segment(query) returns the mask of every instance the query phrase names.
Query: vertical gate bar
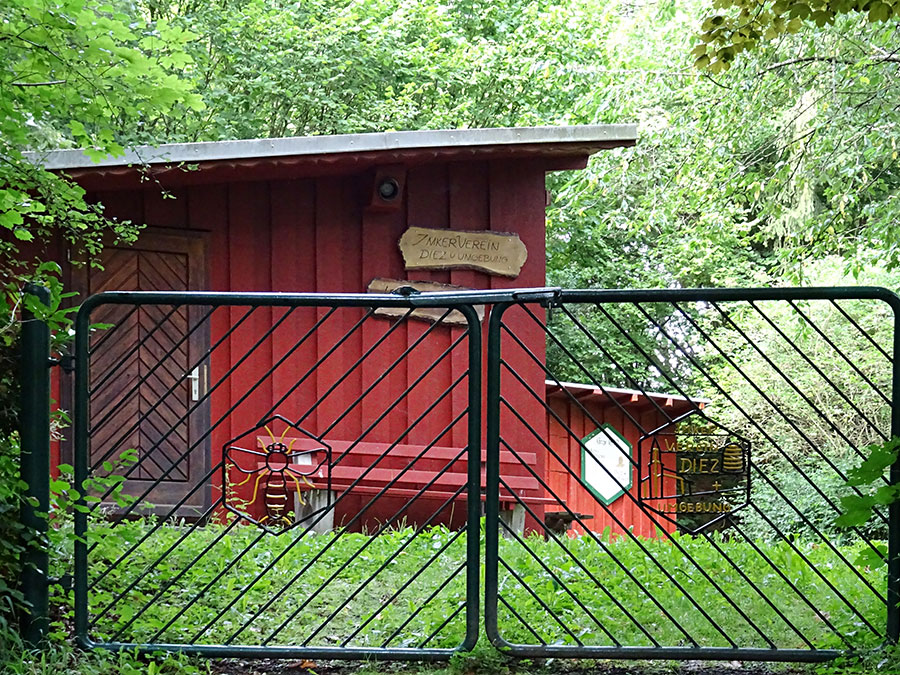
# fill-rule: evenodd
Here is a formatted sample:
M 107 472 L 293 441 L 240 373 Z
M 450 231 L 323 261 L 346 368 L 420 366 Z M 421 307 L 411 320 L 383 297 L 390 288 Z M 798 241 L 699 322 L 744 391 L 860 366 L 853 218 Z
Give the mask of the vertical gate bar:
M 895 499 L 888 507 L 889 523 L 888 559 L 887 618 L 887 641 L 896 644 L 900 638 L 900 501 Z M 894 294 L 889 301 L 894 313 L 894 328 L 892 377 L 891 438 L 900 437 L 900 300 Z M 890 467 L 889 480 L 891 485 L 900 484 L 900 457 Z
M 48 581 L 49 557 L 45 539 L 48 527 L 50 460 L 50 333 L 46 323 L 38 319 L 28 309 L 23 309 L 21 339 L 21 401 L 20 476 L 27 486 L 21 506 L 20 517 L 25 533 L 33 535 L 25 543 L 21 558 L 22 566 L 20 577 L 24 598 L 29 607 L 21 613 L 20 628 L 24 643 L 31 648 L 38 648 L 45 639 L 49 626 L 49 585 Z M 48 289 L 35 284 L 26 284 L 24 294 L 32 296 L 46 306 L 51 301 Z
M 75 488 L 80 495 L 74 515 L 74 551 L 75 637 L 79 645 L 86 648 L 93 646 L 88 637 L 88 625 L 87 526 L 87 507 L 84 497 L 84 484 L 88 477 L 89 456 L 88 451 L 89 397 L 88 392 L 89 378 L 90 312 L 98 296 L 94 296 L 83 303 L 77 314 L 75 324 L 75 383 L 73 421 L 73 433 L 74 441 L 73 456 Z
M 496 646 L 501 646 L 503 642 L 499 635 L 497 607 L 498 596 L 499 554 L 499 480 L 500 458 L 500 329 L 502 315 L 509 305 L 497 304 L 491 308 L 488 334 L 487 355 L 486 438 L 485 553 L 485 598 L 484 617 L 486 634 L 490 642 Z
M 468 510 L 467 525 L 466 637 L 459 649 L 465 651 L 473 650 L 478 639 L 480 625 L 480 599 L 479 594 L 481 559 L 480 550 L 481 468 L 481 401 L 482 389 L 481 350 L 481 324 L 477 313 L 471 305 L 458 307 L 466 317 L 468 325 L 469 354 L 468 373 L 468 402 L 467 505 Z

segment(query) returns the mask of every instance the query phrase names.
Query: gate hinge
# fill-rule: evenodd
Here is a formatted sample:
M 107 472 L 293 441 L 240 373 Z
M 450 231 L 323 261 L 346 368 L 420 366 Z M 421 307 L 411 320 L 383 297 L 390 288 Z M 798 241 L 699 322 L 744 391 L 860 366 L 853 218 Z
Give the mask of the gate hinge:
M 49 358 L 49 367 L 57 366 L 61 367 L 64 372 L 71 373 L 75 371 L 75 357 L 71 354 L 63 354 L 58 358 Z

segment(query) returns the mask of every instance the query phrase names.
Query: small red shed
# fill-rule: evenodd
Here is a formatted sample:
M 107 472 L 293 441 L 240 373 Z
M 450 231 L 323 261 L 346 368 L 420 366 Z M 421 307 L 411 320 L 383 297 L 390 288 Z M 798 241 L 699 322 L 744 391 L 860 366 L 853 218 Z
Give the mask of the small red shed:
M 103 255 L 103 270 L 66 266 L 66 284 L 84 295 L 110 290 L 188 290 L 361 293 L 377 279 L 429 282 L 483 290 L 545 285 L 545 177 L 548 172 L 584 168 L 591 153 L 634 144 L 637 130 L 631 125 L 588 126 L 401 132 L 180 144 L 135 148 L 122 157 L 93 162 L 79 151 L 54 151 L 39 158 L 48 169 L 65 173 L 87 190 L 90 199 L 103 203 L 107 216 L 148 225 L 134 246 L 111 246 Z M 157 461 L 165 477 L 153 497 L 158 504 L 177 504 L 196 477 L 221 461 L 223 444 L 245 432 L 249 421 L 263 418 L 273 401 L 287 395 L 285 406 L 302 407 L 308 399 L 330 397 L 305 424 L 314 434 L 323 433 L 331 401 L 357 397 L 379 370 L 377 363 L 359 376 L 340 382 L 341 363 L 350 363 L 380 336 L 364 331 L 342 347 L 342 359 L 333 360 L 305 391 L 289 393 L 297 374 L 289 361 L 248 396 L 235 379 L 210 399 L 206 419 L 220 420 L 212 433 L 205 433 L 203 419 L 186 420 L 177 431 L 184 444 L 203 434 L 204 460 L 165 474 L 172 457 Z M 213 316 L 209 329 L 192 336 L 183 355 L 166 365 L 183 398 L 157 419 L 146 418 L 147 401 L 139 395 L 124 401 L 115 386 L 92 399 L 91 422 L 103 418 L 105 428 L 92 437 L 91 456 L 109 455 L 115 429 L 134 428 L 134 434 L 119 444 L 138 448 L 156 438 L 191 406 L 191 386 L 207 391 L 257 339 L 284 316 L 276 309 L 263 309 L 244 321 L 238 311 Z M 505 276 L 461 267 L 443 270 L 407 269 L 397 243 L 411 228 L 515 234 L 528 252 L 520 271 Z M 116 376 L 96 375 L 108 382 L 126 382 L 168 350 L 172 336 L 163 335 L 128 359 L 132 345 L 110 341 L 105 361 L 116 362 Z M 318 317 L 312 308 L 293 313 L 268 356 L 256 351 L 243 367 L 248 381 L 273 366 L 279 349 L 312 326 Z M 455 394 L 441 402 L 428 422 L 415 428 L 403 441 L 409 452 L 428 443 L 436 431 L 464 410 L 466 396 Z M 359 439 L 369 421 L 364 409 L 328 428 L 326 436 L 336 446 Z M 402 419 L 392 417 L 382 430 L 366 434 L 366 443 L 389 443 L 395 430 L 424 411 L 428 397 L 411 397 Z M 427 373 L 426 388 L 445 387 L 462 365 L 455 356 Z M 306 346 L 297 361 L 316 361 L 335 344 L 341 325 Z M 392 376 L 388 387 L 405 387 L 431 365 L 428 356 L 417 355 L 402 375 Z M 544 372 L 533 363 L 523 363 L 516 370 L 537 392 L 543 388 Z M 423 333 L 425 324 L 411 322 L 392 348 L 397 354 Z M 220 340 L 225 342 L 206 363 L 189 371 L 191 355 Z M 451 449 L 465 446 L 465 428 L 457 425 L 437 444 Z M 141 335 L 143 319 L 112 313 L 96 320 L 134 321 L 134 336 Z M 49 242 L 45 255 L 62 261 L 71 259 L 60 243 Z M 540 474 L 553 476 L 543 452 L 533 458 Z M 530 347 L 536 355 L 544 355 L 544 336 L 532 334 Z M 186 502 L 200 508 L 211 498 L 201 489 Z M 338 521 L 359 506 L 345 499 Z M 175 313 L 173 320 L 189 325 L 190 315 Z M 457 329 L 452 329 L 441 340 L 449 346 Z M 62 405 L 71 404 L 63 387 Z
M 675 453 L 666 453 L 659 467 L 650 466 L 649 457 L 639 463 L 638 448 L 643 434 L 666 429 L 671 420 L 684 418 L 709 401 L 681 396 L 619 388 L 546 381 L 549 445 L 554 451 L 548 460 L 548 484 L 551 490 L 569 509 L 585 516 L 582 520 L 590 531 L 601 533 L 608 529 L 612 534 L 621 534 L 626 526 L 637 536 L 654 537 L 658 527 L 668 533 L 677 530 L 673 519 L 652 517 L 638 503 L 639 491 L 643 488 L 646 494 L 648 479 L 658 480 L 668 485 L 676 479 Z M 611 449 L 606 457 L 586 455 L 584 448 L 595 436 Z M 609 467 L 620 466 L 624 469 L 614 481 L 605 470 L 592 465 L 605 459 Z M 576 522 L 572 526 L 573 533 L 582 534 L 586 528 Z M 655 503 L 657 509 L 665 511 L 667 504 Z M 552 513 L 552 505 L 545 510 Z

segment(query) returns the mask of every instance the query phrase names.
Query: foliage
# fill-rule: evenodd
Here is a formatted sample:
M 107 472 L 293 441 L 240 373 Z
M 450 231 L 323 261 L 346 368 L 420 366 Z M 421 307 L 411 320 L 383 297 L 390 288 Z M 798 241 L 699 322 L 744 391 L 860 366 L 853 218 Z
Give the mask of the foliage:
M 465 539 L 457 539 L 393 604 L 382 606 L 383 589 L 395 588 L 414 574 L 435 548 L 448 542 L 452 533 L 437 527 L 417 535 L 409 529 L 398 529 L 375 537 L 346 533 L 307 537 L 294 543 L 292 536 L 269 536 L 251 546 L 257 535 L 255 527 L 239 526 L 222 539 L 222 525 L 211 525 L 188 532 L 187 526 L 167 526 L 154 530 L 153 520 L 127 522 L 90 539 L 98 545 L 91 553 L 94 585 L 91 598 L 97 636 L 112 635 L 121 627 L 137 640 L 146 640 L 160 632 L 166 641 L 181 642 L 203 629 L 202 641 L 216 643 L 229 637 L 243 622 L 250 622 L 247 636 L 263 637 L 280 625 L 275 644 L 291 644 L 304 639 L 351 593 L 361 586 L 365 590 L 327 623 L 327 638 L 321 634 L 314 640 L 338 641 L 355 634 L 351 645 L 376 645 L 405 620 L 465 557 Z M 607 638 L 551 576 L 558 575 L 604 625 L 612 627 L 623 644 L 645 644 L 647 640 L 574 560 L 573 556 L 601 580 L 662 643 L 677 644 L 681 634 L 673 623 L 657 621 L 659 609 L 642 599 L 650 592 L 703 644 L 720 644 L 719 625 L 741 644 L 758 644 L 759 638 L 726 602 L 707 602 L 710 620 L 693 611 L 687 595 L 670 593 L 671 581 L 663 569 L 676 572 L 686 594 L 699 598 L 717 598 L 706 577 L 690 573 L 682 553 L 665 540 L 645 540 L 640 546 L 622 537 L 598 543 L 586 537 L 568 541 L 564 547 L 535 535 L 522 543 L 501 539 L 501 556 L 565 623 L 578 629 L 582 641 L 603 644 Z M 772 628 L 780 621 L 766 601 L 746 592 L 746 577 L 754 579 L 763 594 L 776 598 L 815 645 L 832 646 L 830 632 L 749 543 L 718 539 L 718 547 L 734 561 L 737 569 L 724 564 L 720 553 L 704 540 L 681 537 L 679 542 L 692 558 L 716 573 L 716 582 L 724 591 L 752 602 L 753 619 Z M 865 646 L 865 631 L 858 631 L 857 618 L 827 586 L 833 583 L 873 621 L 877 621 L 884 608 L 828 547 L 782 542 L 763 545 L 762 553 L 778 563 L 789 578 L 843 632 L 858 634 L 858 646 Z M 501 592 L 522 618 L 548 642 L 572 642 L 554 618 L 530 592 L 501 570 Z M 462 577 L 428 603 L 403 630 L 398 647 L 432 633 L 447 620 L 447 607 L 457 607 L 464 585 Z M 501 605 L 500 624 L 504 636 L 513 642 L 534 640 L 533 635 Z M 432 646 L 452 647 L 460 641 L 464 625 L 462 621 L 453 621 L 439 633 Z M 148 533 L 152 535 L 112 572 L 99 576 L 113 560 Z M 642 591 L 622 570 L 641 569 Z M 281 602 L 265 605 L 290 580 Z M 216 591 L 193 600 L 216 578 Z M 880 571 L 863 572 L 874 583 L 880 583 Z M 245 548 L 251 552 L 231 568 L 230 563 Z M 661 562 L 662 568 L 646 564 L 648 553 Z M 376 573 L 379 582 L 366 587 L 364 582 Z M 826 571 L 827 581 L 821 579 L 811 566 Z M 365 621 L 381 605 L 377 621 Z M 394 552 L 405 543 L 404 554 L 393 559 Z M 263 565 L 270 565 L 262 578 L 255 576 Z M 316 561 L 316 554 L 327 547 L 329 553 Z M 289 547 L 289 552 L 279 561 L 278 554 Z M 253 621 L 262 606 L 266 611 Z
M 99 250 L 106 231 L 123 240 L 134 239 L 136 228 L 130 223 L 109 223 L 103 216 L 103 205 L 86 203 L 84 190 L 68 180 L 41 168 L 42 155 L 25 156 L 25 152 L 68 146 L 83 147 L 94 159 L 123 151 L 115 130 L 124 117 L 136 122 L 144 115 L 153 115 L 177 105 L 196 110 L 202 109 L 202 100 L 190 90 L 191 85 L 177 74 L 192 64 L 183 47 L 196 36 L 162 21 L 148 22 L 129 14 L 128 7 L 75 0 L 52 2 L 25 0 L 0 4 L 0 284 L 5 296 L 0 308 L 0 470 L 5 479 L 0 490 L 0 511 L 5 515 L 0 540 L 0 619 L 6 624 L 23 597 L 15 587 L 21 540 L 29 538 L 16 519 L 24 486 L 18 478 L 18 324 L 23 304 L 52 328 L 56 347 L 68 340 L 68 311 L 60 308 L 67 295 L 61 292 L 58 264 L 40 262 L 58 255 L 64 246 L 93 255 Z M 51 305 L 45 309 L 20 293 L 23 278 L 46 283 L 51 291 Z
M 439 526 L 417 531 L 401 525 L 374 536 L 337 530 L 330 534 L 302 536 L 298 528 L 279 535 L 263 535 L 256 527 L 227 520 L 198 526 L 151 516 L 110 521 L 99 507 L 89 517 L 91 636 L 107 640 L 119 633 L 138 641 L 220 643 L 263 639 L 274 630 L 273 644 L 332 644 L 347 641 L 356 646 L 378 645 L 398 627 L 400 631 L 393 646 L 414 646 L 424 635 L 435 635 L 431 646 L 454 647 L 465 632 L 462 617 L 448 623 L 448 608 L 462 606 L 466 578 L 458 572 L 466 556 L 466 538 Z M 817 647 L 836 646 L 835 628 L 861 647 L 874 646 L 878 639 L 860 623 L 860 615 L 876 625 L 883 620 L 884 605 L 865 584 L 881 585 L 884 571 L 873 566 L 854 569 L 845 562 L 866 548 L 858 541 L 834 548 L 811 541 L 751 541 L 714 533 L 708 536 L 636 539 L 604 533 L 598 537 L 500 539 L 500 589 L 504 600 L 517 610 L 513 616 L 501 602 L 499 619 L 502 635 L 512 641 L 531 641 L 535 632 L 548 643 L 572 643 L 560 623 L 578 629 L 578 640 L 604 645 L 607 637 L 594 621 L 614 629 L 622 644 L 647 644 L 646 627 L 662 643 L 677 644 L 682 634 L 672 621 L 659 621 L 659 608 L 645 599 L 649 593 L 702 644 L 721 644 L 723 630 L 740 645 L 759 645 L 759 636 L 720 594 L 739 597 L 756 624 L 777 635 L 780 646 L 805 646 L 781 630 L 784 614 Z M 55 577 L 71 569 L 72 513 L 80 508 L 71 481 L 71 467 L 61 466 L 61 478 L 53 483 L 52 573 Z M 133 458 L 111 468 L 112 475 L 92 479 L 88 493 L 113 489 L 123 507 L 132 501 L 122 491 L 121 469 Z M 72 604 L 71 591 L 57 585 L 53 591 L 60 621 L 68 625 Z M 632 620 L 608 596 L 609 591 L 630 609 Z M 694 612 L 691 598 L 704 599 L 705 612 Z M 493 651 L 484 653 L 485 662 L 502 665 Z M 678 593 L 671 592 L 673 573 L 680 584 Z M 576 604 L 559 580 L 580 599 Z M 777 599 L 780 615 L 766 598 Z M 628 570 L 640 570 L 640 584 Z M 701 568 L 714 573 L 712 577 L 695 572 Z M 400 594 L 390 599 L 387 593 L 396 588 Z
M 81 188 L 39 168 L 40 155 L 26 159 L 22 151 L 86 145 L 95 158 L 134 143 L 430 128 L 638 121 L 641 138 L 636 147 L 597 154 L 586 171 L 550 177 L 553 198 L 547 221 L 548 282 L 565 286 L 650 287 L 764 285 L 783 280 L 821 281 L 820 260 L 865 279 L 871 268 L 900 268 L 900 173 L 897 169 L 896 23 L 884 22 L 887 4 L 757 3 L 747 26 L 739 25 L 744 1 L 722 2 L 725 12 L 702 28 L 708 40 L 691 55 L 692 34 L 708 11 L 693 0 L 635 3 L 616 0 L 525 0 L 389 3 L 382 0 L 170 2 L 109 3 L 22 0 L 0 8 L 0 232 L 0 271 L 6 284 L 57 235 L 95 254 L 106 230 L 123 239 L 134 238 L 134 226 L 105 221 L 101 205 L 86 204 Z M 550 324 L 601 383 L 663 385 L 662 369 L 670 369 L 687 386 L 698 382 L 656 326 L 687 336 L 687 322 L 671 309 L 655 308 L 650 317 L 629 309 L 616 316 L 650 358 L 639 358 L 600 311 L 572 312 L 591 334 L 619 336 L 607 342 L 619 369 L 558 309 Z M 828 512 L 783 460 L 763 456 L 764 469 L 797 491 L 797 501 L 821 531 L 833 532 Z M 809 412 L 747 352 L 747 365 L 792 418 L 809 419 Z M 776 493 L 758 487 L 754 497 L 792 533 L 803 531 Z M 803 453 L 785 420 L 770 411 L 761 422 L 792 456 Z M 153 522 L 146 520 L 98 531 L 108 552 Z M 551 341 L 548 352 L 557 376 L 583 381 L 588 377 Z M 760 322 L 753 335 L 796 373 L 799 360 L 777 350 L 778 336 Z M 810 463 L 806 473 L 831 496 L 847 495 L 834 474 Z M 15 435 L 0 432 L 0 473 L 15 476 Z M 69 530 L 62 520 L 52 534 L 60 570 L 66 565 Z M 160 612 L 174 612 L 179 600 L 163 575 L 147 581 L 168 600 Z M 15 327 L 0 332 L 0 359 L 9 366 Z M 816 429 L 816 442 L 836 453 L 842 446 L 828 430 Z M 14 511 L 16 484 L 7 482 L 0 503 Z M 0 395 L 13 397 L 15 385 L 3 368 Z M 844 506 L 863 515 L 869 502 L 850 500 Z M 191 568 L 197 583 L 206 583 L 208 570 Z M 744 524 L 752 533 L 766 529 L 748 516 Z M 867 23 L 853 14 L 861 7 L 877 22 Z M 788 561 L 785 543 L 767 543 Z M 203 621 L 209 608 L 197 608 L 191 620 Z M 755 397 L 743 384 L 732 382 L 738 394 Z M 258 601 L 266 589 L 254 589 L 245 602 Z M 836 399 L 825 391 L 823 406 L 833 409 Z M 727 78 L 717 81 L 708 75 L 729 68 Z M 845 453 L 837 466 L 844 472 L 852 459 Z M 896 288 L 898 279 L 883 275 L 880 282 Z M 852 414 L 839 421 L 858 431 Z M 365 539 L 348 538 L 348 551 Z M 598 555 L 598 570 L 609 561 Z
M 191 68 L 191 60 L 184 48 L 195 36 L 164 21 L 148 22 L 128 12 L 125 6 L 92 3 L 84 0 L 21 0 L 0 6 L 0 188 L 0 283 L 7 284 L 33 255 L 48 256 L 47 249 L 58 233 L 65 242 L 94 255 L 100 247 L 103 230 L 113 229 L 118 236 L 133 240 L 135 230 L 126 224 L 111 225 L 103 217 L 102 205 L 85 203 L 85 192 L 72 182 L 40 168 L 41 156 L 27 158 L 23 152 L 65 146 L 83 147 L 94 159 L 124 151 L 116 132 L 123 118 L 140 125 L 140 119 L 180 106 L 197 112 L 204 106 L 200 97 L 190 91 L 190 84 L 175 73 Z M 23 243 L 33 244 L 20 252 Z
M 98 650 L 85 653 L 64 642 L 53 642 L 41 651 L 29 651 L 10 634 L 4 633 L 3 638 L 7 640 L 7 644 L 0 644 L 0 671 L 7 675 L 58 675 L 62 673 L 73 675 L 198 675 L 211 672 L 210 663 L 177 654 L 161 654 L 157 657 L 142 657 L 130 651 L 113 652 Z
M 715 73 L 729 68 L 735 57 L 745 51 L 757 49 L 761 42 L 776 40 L 786 34 L 793 34 L 801 31 L 805 22 L 821 28 L 834 23 L 849 14 L 852 21 L 887 22 L 900 16 L 900 5 L 892 0 L 811 0 L 804 2 L 789 0 L 718 0 L 713 3 L 716 10 L 726 10 L 705 19 L 701 27 L 701 43 L 693 52 L 697 59 L 695 65 L 700 68 L 708 68 Z M 892 53 L 873 55 L 874 60 L 890 61 L 895 58 Z M 829 61 L 836 57 L 823 55 L 809 58 Z
M 862 490 L 844 496 L 841 500 L 842 513 L 835 519 L 835 524 L 841 528 L 869 528 L 878 514 L 891 504 L 900 500 L 900 486 L 889 484 L 889 470 L 900 454 L 900 438 L 894 437 L 884 443 L 874 444 L 867 447 L 863 461 L 849 471 L 845 486 L 849 488 L 858 488 Z M 857 560 L 857 564 L 865 564 L 875 568 L 884 567 L 887 563 L 888 548 L 886 544 L 878 544 L 875 551 L 863 550 Z
M 589 82 L 577 74 L 577 64 L 589 64 L 598 55 L 601 37 L 609 32 L 603 14 L 595 14 L 595 2 L 584 0 L 563 4 L 523 0 L 447 3 L 435 1 L 393 3 L 380 0 L 309 1 L 300 3 L 256 0 L 229 0 L 219 5 L 150 3 L 150 12 L 203 37 L 187 46 L 196 66 L 196 79 L 208 109 L 204 116 L 185 116 L 174 111 L 130 132 L 132 140 L 208 140 L 293 135 L 309 135 L 409 129 L 528 125 L 573 119 L 569 105 L 562 106 L 558 89 L 564 87 L 569 97 L 584 95 Z M 579 31 L 561 29 L 579 22 Z M 130 134 L 126 124 L 120 132 Z
M 49 304 L 45 306 L 35 296 L 27 295 L 11 284 L 7 288 L 7 301 L 0 304 L 0 357 L 5 367 L 0 372 L 0 468 L 0 534 L 0 640 L 4 639 L 4 633 L 14 622 L 15 613 L 25 607 L 23 594 L 17 583 L 20 572 L 20 555 L 26 545 L 43 546 L 47 543 L 36 538 L 33 532 L 27 532 L 18 518 L 27 484 L 20 479 L 19 462 L 20 449 L 19 428 L 20 396 L 20 371 L 19 360 L 21 325 L 18 321 L 22 309 L 26 309 L 38 320 L 44 321 L 53 332 L 52 345 L 57 349 L 62 348 L 69 340 L 70 315 L 73 309 L 60 307 L 63 301 L 69 294 L 64 293 L 57 276 L 60 270 L 56 263 L 43 263 L 34 270 L 35 280 L 43 284 L 49 291 Z M 66 423 L 65 414 L 57 411 L 51 422 L 54 426 Z
M 815 530 L 837 541 L 862 535 L 871 539 L 886 538 L 886 522 L 883 507 L 889 488 L 871 496 L 856 489 L 861 483 L 846 484 L 853 468 L 883 444 L 890 429 L 891 370 L 888 358 L 893 341 L 893 309 L 882 301 L 840 301 L 836 302 L 764 302 L 728 309 L 726 322 L 710 333 L 725 354 L 706 360 L 729 399 L 714 394 L 710 411 L 722 422 L 751 441 L 754 467 L 752 500 L 755 508 L 742 514 L 742 523 L 756 537 L 772 531 L 759 511 L 780 524 L 785 534 L 802 536 Z M 841 272 L 841 261 L 833 257 L 809 268 L 810 281 L 819 286 L 844 286 L 850 281 Z M 846 515 L 836 524 L 835 518 L 852 505 L 874 507 L 878 512 L 874 518 L 851 523 Z M 860 280 L 875 285 L 896 285 L 896 275 L 870 271 Z M 855 525 L 854 532 L 842 530 L 839 525 Z
M 692 69 L 691 29 L 705 13 L 696 0 L 635 4 L 621 0 L 527 0 L 387 3 L 380 0 L 304 1 L 227 0 L 219 4 L 145 2 L 126 8 L 133 36 L 120 43 L 141 53 L 134 57 L 181 93 L 135 105 L 123 105 L 91 127 L 93 144 L 107 128 L 111 151 L 124 144 L 411 129 L 639 121 L 641 140 L 635 148 L 599 153 L 587 171 L 550 178 L 554 199 L 548 213 L 548 274 L 550 283 L 589 287 L 732 285 L 765 283 L 787 270 L 801 279 L 805 262 L 838 251 L 856 271 L 875 260 L 891 266 L 900 262 L 895 222 L 900 210 L 895 146 L 882 140 L 896 137 L 898 94 L 892 84 L 898 65 L 889 57 L 895 37 L 891 26 L 841 22 L 802 31 L 750 54 L 719 83 Z M 42 106 L 41 128 L 58 141 L 76 138 L 58 107 Z M 126 87 L 137 86 L 126 77 L 124 99 L 143 101 Z M 48 142 L 35 133 L 27 140 L 34 148 Z M 36 96 L 49 88 L 32 86 L 24 91 Z M 817 51 L 826 52 L 829 60 L 815 60 Z
M 896 137 L 899 98 L 894 82 L 900 63 L 878 58 L 892 53 L 896 39 L 895 27 L 859 25 L 847 20 L 836 26 L 803 31 L 742 59 L 721 81 L 692 69 L 691 38 L 683 27 L 697 21 L 703 9 L 690 1 L 639 6 L 628 12 L 609 4 L 606 18 L 615 32 L 599 49 L 600 66 L 580 65 L 579 81 L 593 81 L 584 96 L 566 100 L 579 120 L 639 122 L 640 139 L 636 147 L 597 154 L 585 172 L 550 177 L 554 198 L 547 217 L 548 282 L 565 286 L 618 288 L 764 285 L 785 277 L 805 283 L 807 266 L 837 253 L 850 271 L 857 274 L 871 268 L 896 268 L 898 261 L 897 229 L 891 226 L 900 214 Z M 831 61 L 806 58 L 819 51 L 836 57 Z
M 752 484 L 752 501 L 755 508 L 740 512 L 740 528 L 750 536 L 762 540 L 776 540 L 781 536 L 773 532 L 770 523 L 759 514 L 764 513 L 769 520 L 776 523 L 787 536 L 802 539 L 816 539 L 813 529 L 831 541 L 842 543 L 856 540 L 861 535 L 875 542 L 874 547 L 879 550 L 883 545 L 877 542 L 887 539 L 887 523 L 880 519 L 849 522 L 815 490 L 809 488 L 812 483 L 833 502 L 846 510 L 848 503 L 858 498 L 847 489 L 846 481 L 823 461 L 810 461 L 800 464 L 799 468 L 782 459 L 773 459 L 764 468 L 772 483 L 759 479 Z M 843 457 L 834 462 L 839 470 L 849 473 L 854 465 L 849 457 Z M 867 559 L 861 564 L 881 564 L 881 559 Z M 867 554 L 875 550 L 866 548 L 862 552 Z M 783 495 L 787 495 L 791 501 L 789 505 Z M 855 531 L 846 527 L 853 526 Z

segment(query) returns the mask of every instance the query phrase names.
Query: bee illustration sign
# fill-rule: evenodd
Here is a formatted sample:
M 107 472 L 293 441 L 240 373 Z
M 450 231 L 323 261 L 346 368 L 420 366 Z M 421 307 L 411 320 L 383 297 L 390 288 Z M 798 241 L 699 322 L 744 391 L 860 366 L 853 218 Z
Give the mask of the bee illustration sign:
M 694 534 L 720 522 L 749 503 L 750 485 L 750 441 L 709 420 L 705 419 L 667 427 L 642 437 L 638 445 L 638 462 L 643 472 L 638 497 L 642 507 L 678 524 L 681 530 Z
M 330 482 L 331 447 L 320 438 L 306 431 L 280 415 L 275 415 L 228 442 L 223 449 L 223 492 L 226 496 L 225 509 L 273 534 L 283 532 L 298 524 L 294 508 L 294 496 L 299 505 L 304 505 L 304 492 L 315 487 L 313 480 Z M 249 484 L 253 485 L 249 499 L 235 496 L 236 489 Z

